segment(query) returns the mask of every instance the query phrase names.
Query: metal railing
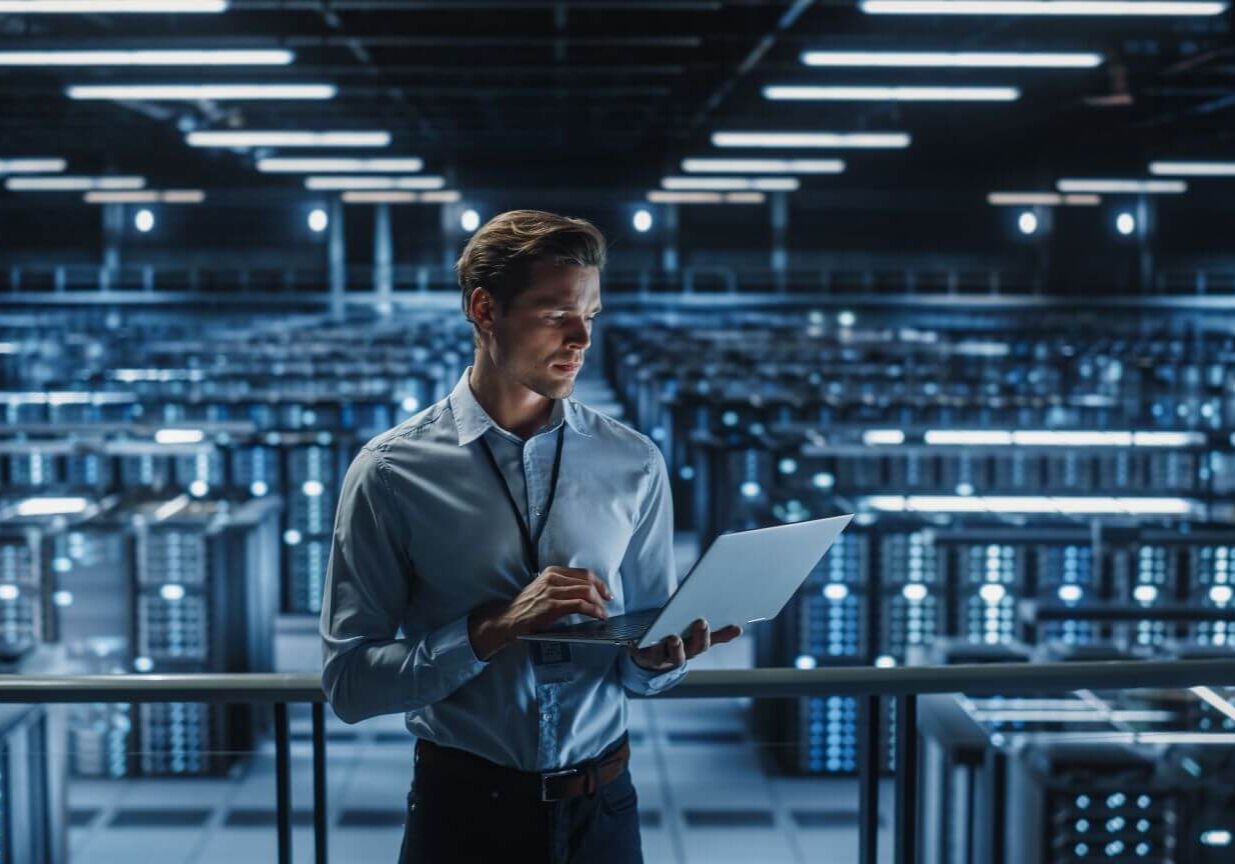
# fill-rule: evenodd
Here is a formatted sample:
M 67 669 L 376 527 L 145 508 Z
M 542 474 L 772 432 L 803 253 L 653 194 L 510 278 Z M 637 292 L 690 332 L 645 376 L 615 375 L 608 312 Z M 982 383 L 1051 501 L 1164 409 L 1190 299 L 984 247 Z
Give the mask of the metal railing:
M 867 667 L 802 670 L 787 668 L 691 671 L 670 691 L 646 699 L 735 697 L 796 698 L 823 696 L 858 696 L 859 863 L 873 864 L 877 861 L 878 775 L 875 765 L 879 728 L 879 699 L 886 696 L 895 698 L 894 863 L 914 864 L 919 834 L 917 788 L 919 769 L 918 695 L 946 693 L 993 693 L 1008 696 L 1054 691 L 1235 686 L 1234 658 L 1167 661 L 1112 661 L 1033 664 L 1017 663 L 879 668 Z M 324 694 L 316 674 L 186 674 L 182 675 L 54 676 L 0 675 L 0 704 L 188 702 L 274 704 L 276 763 L 276 816 L 279 864 L 291 863 L 291 816 L 289 703 L 310 703 L 312 716 L 315 863 L 326 864 L 327 848 Z

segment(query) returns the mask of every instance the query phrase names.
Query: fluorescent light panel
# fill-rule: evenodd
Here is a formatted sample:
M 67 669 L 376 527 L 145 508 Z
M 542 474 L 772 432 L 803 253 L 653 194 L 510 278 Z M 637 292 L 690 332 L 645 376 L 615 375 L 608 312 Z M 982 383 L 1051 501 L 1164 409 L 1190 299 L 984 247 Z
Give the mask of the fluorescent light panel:
M 647 193 L 647 200 L 652 203 L 681 204 L 763 204 L 767 198 L 763 192 L 733 192 L 725 193 L 700 191 L 702 192 L 653 190 Z
M 158 429 L 155 434 L 155 442 L 161 444 L 193 444 L 202 442 L 204 438 L 204 431 L 199 429 L 177 428 Z
M 842 160 L 830 159 L 815 160 L 807 159 L 734 159 L 688 158 L 681 161 L 682 171 L 689 173 L 738 173 L 761 174 L 834 174 L 844 172 L 845 164 Z
M 1101 446 L 1182 447 L 1203 445 L 1206 441 L 1204 433 L 1181 431 L 1103 431 L 1031 430 L 1013 431 L 991 430 L 934 429 L 925 431 L 923 437 L 927 445 L 978 446 Z
M 257 160 L 256 166 L 258 171 L 264 173 L 355 173 L 382 172 L 387 173 L 418 172 L 423 169 L 423 160 L 415 157 L 399 158 L 307 158 L 272 157 Z
M 72 85 L 65 90 L 69 98 L 75 100 L 137 100 L 168 101 L 229 100 L 240 101 L 263 100 L 326 100 L 336 97 L 337 88 L 330 84 L 137 84 L 133 85 Z
M 763 88 L 763 96 L 768 100 L 837 101 L 931 101 L 954 102 L 987 101 L 1005 102 L 1019 100 L 1020 90 L 1012 87 L 889 86 L 823 86 L 771 85 Z
M 1152 515 L 1182 515 L 1192 512 L 1195 503 L 1186 499 L 1166 497 L 1154 498 L 1022 496 L 916 496 L 876 495 L 863 498 L 865 505 L 871 509 L 886 512 L 961 512 L 1030 513 Z
M 96 191 L 87 192 L 84 197 L 86 203 L 102 204 L 113 203 L 155 203 L 178 204 L 201 204 L 205 199 L 205 193 L 201 190 L 184 190 Z
M 411 176 L 403 177 L 362 175 L 358 176 L 344 175 L 328 175 L 324 176 L 310 176 L 305 179 L 305 188 L 320 191 L 371 190 L 431 190 L 444 188 L 445 179 L 438 176 Z
M 144 177 L 132 176 L 89 177 L 81 176 L 61 176 L 59 177 L 12 177 L 5 181 L 6 188 L 12 191 L 74 191 L 142 189 L 146 182 Z
M 1068 178 L 1057 181 L 1057 188 L 1062 192 L 1084 192 L 1114 194 L 1179 194 L 1187 191 L 1187 184 L 1183 181 L 1160 180 L 1082 178 Z
M 808 51 L 802 53 L 801 60 L 805 65 L 823 67 L 942 68 L 1091 68 L 1099 66 L 1103 61 L 1103 55 L 1095 53 L 1035 53 L 1013 52 L 872 52 Z
M 987 16 L 1001 15 L 1032 16 L 1209 16 L 1222 14 L 1228 7 L 1227 2 L 1155 2 L 1149 0 L 1021 0 L 862 0 L 859 5 L 864 14 L 935 15 L 964 15 Z
M 84 512 L 88 505 L 87 499 L 79 497 L 40 497 L 24 499 L 17 504 L 17 515 L 24 516 L 66 515 Z
M 713 133 L 711 140 L 714 147 L 812 148 L 897 149 L 909 147 L 911 139 L 907 133 L 776 132 L 721 131 Z
M 0 13 L 13 14 L 103 14 L 168 13 L 178 14 L 191 13 L 222 13 L 228 9 L 228 0 L 0 0 Z
M 0 66 L 18 66 L 41 67 L 55 66 L 78 67 L 135 66 L 246 66 L 289 65 L 294 58 L 293 52 L 280 49 L 239 50 L 222 49 L 218 50 L 103 50 L 27 51 L 0 51 Z
M 451 203 L 461 200 L 461 193 L 454 190 L 445 190 L 421 192 L 399 191 L 379 191 L 344 191 L 342 197 L 343 203 L 354 204 L 369 204 L 386 203 L 395 204 L 418 203 Z
M 718 177 L 689 177 L 672 176 L 662 178 L 662 187 L 667 190 L 676 191 L 794 191 L 800 187 L 800 182 L 795 178 L 786 177 L 770 178 Z
M 1101 200 L 1100 196 L 1091 194 L 1076 194 L 1062 195 L 1057 193 L 1043 192 L 993 192 L 987 195 L 988 203 L 994 206 L 1092 206 L 1100 204 Z
M 42 174 L 63 172 L 67 166 L 66 160 L 58 158 L 15 158 L 11 159 L 0 159 L 0 174 L 14 174 L 31 173 Z
M 360 131 L 326 131 L 308 132 L 286 131 L 200 131 L 187 133 L 186 142 L 192 147 L 216 147 L 239 148 L 263 147 L 388 147 L 392 139 L 389 132 L 372 130 Z
M 1156 161 L 1151 163 L 1149 169 L 1151 174 L 1159 175 L 1218 177 L 1235 177 L 1235 162 L 1176 162 Z

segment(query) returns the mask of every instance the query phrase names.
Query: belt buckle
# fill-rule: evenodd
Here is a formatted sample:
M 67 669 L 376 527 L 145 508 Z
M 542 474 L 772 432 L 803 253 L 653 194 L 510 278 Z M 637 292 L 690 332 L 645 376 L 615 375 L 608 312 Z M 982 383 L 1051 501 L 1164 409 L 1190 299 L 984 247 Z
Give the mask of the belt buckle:
M 567 769 L 546 773 L 541 775 L 540 792 L 542 802 L 549 802 L 563 799 L 548 797 L 549 793 L 548 785 L 550 781 L 557 778 L 566 777 L 577 776 L 583 773 L 580 769 L 576 768 L 574 769 Z

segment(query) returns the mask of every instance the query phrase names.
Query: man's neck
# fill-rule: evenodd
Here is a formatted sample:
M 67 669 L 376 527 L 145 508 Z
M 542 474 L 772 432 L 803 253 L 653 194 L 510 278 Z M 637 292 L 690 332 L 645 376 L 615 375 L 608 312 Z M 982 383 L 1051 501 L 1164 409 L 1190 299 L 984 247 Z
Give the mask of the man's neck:
M 502 428 L 523 439 L 529 438 L 547 423 L 552 414 L 554 405 L 552 400 L 504 377 L 492 364 L 483 352 L 478 352 L 469 377 L 469 385 L 476 400 L 494 422 Z

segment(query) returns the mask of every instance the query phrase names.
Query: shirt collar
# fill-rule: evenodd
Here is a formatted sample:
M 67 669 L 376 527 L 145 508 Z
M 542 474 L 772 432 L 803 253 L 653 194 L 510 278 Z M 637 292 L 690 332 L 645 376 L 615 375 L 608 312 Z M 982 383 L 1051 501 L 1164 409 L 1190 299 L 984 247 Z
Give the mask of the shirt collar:
M 449 402 L 456 425 L 459 445 L 465 446 L 478 438 L 491 428 L 510 435 L 493 421 L 476 399 L 469 384 L 471 365 L 465 370 L 449 397 Z M 590 438 L 590 434 L 584 430 L 578 407 L 572 398 L 555 400 L 549 423 L 541 431 L 552 431 L 564 421 L 576 433 Z

